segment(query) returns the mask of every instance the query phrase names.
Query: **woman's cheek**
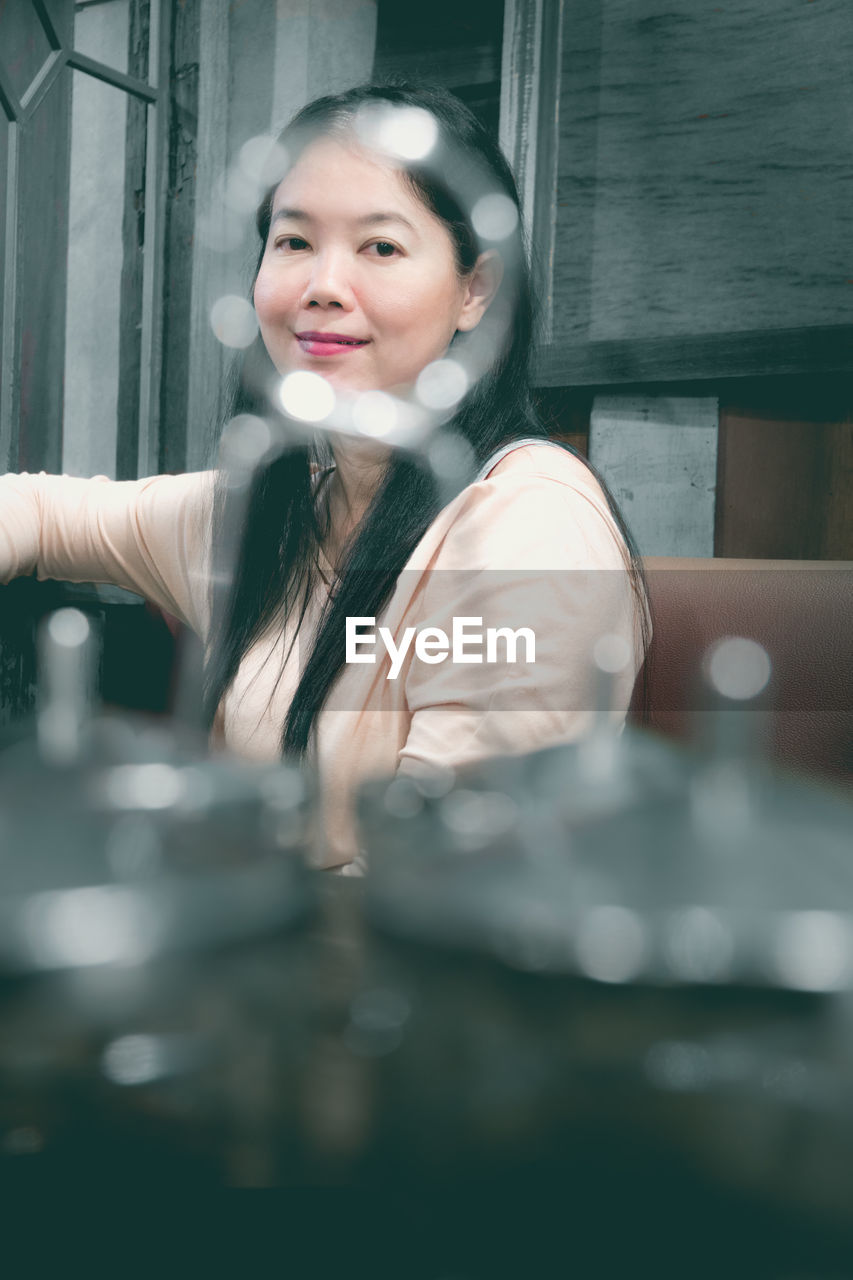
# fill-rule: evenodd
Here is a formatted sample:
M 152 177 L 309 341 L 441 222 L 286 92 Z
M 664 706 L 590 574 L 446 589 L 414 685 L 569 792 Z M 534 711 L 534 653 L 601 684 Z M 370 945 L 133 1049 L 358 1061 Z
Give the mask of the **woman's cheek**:
M 272 319 L 274 314 L 273 301 L 273 296 L 262 276 L 258 276 L 253 293 L 253 304 L 260 323 L 262 327 Z

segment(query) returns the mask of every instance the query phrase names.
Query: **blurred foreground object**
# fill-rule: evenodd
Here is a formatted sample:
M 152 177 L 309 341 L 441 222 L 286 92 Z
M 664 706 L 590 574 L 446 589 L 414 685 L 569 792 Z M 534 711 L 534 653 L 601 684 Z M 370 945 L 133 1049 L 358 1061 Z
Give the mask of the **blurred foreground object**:
M 853 1158 L 853 805 L 842 791 L 820 790 L 801 776 L 773 768 L 766 758 L 774 675 L 766 650 L 746 637 L 730 636 L 707 650 L 694 686 L 700 707 L 690 751 L 628 728 L 591 752 L 592 738 L 525 757 L 487 761 L 475 768 L 373 784 L 362 796 L 362 839 L 371 863 L 364 904 L 379 939 L 373 983 L 406 1015 L 393 1050 L 380 1055 L 380 1148 L 384 1164 L 409 1175 L 531 1186 L 546 1197 L 554 1186 L 578 1208 L 584 1231 L 619 1221 L 631 1245 L 601 1240 L 601 1259 L 614 1256 L 661 1260 L 666 1245 L 703 1236 L 703 1257 L 690 1259 L 691 1274 L 716 1275 L 730 1258 L 731 1230 L 737 1228 L 739 1266 L 750 1276 L 775 1276 L 808 1264 L 808 1275 L 831 1275 L 853 1247 L 849 1171 Z M 723 1239 L 707 1240 L 709 1220 L 727 1224 Z
M 14 1180 L 83 1174 L 187 1185 L 345 1183 L 419 1196 L 438 1185 L 453 1199 L 474 1184 L 487 1195 L 530 1196 L 556 1214 L 571 1204 L 574 1247 L 604 1263 L 658 1260 L 703 1238 L 691 1275 L 719 1275 L 736 1229 L 740 1268 L 751 1276 L 836 1276 L 853 1249 L 849 1170 L 853 1157 L 853 805 L 845 795 L 769 764 L 776 668 L 762 645 L 736 633 L 720 639 L 696 660 L 694 742 L 688 749 L 612 722 L 613 682 L 626 656 L 605 636 L 593 649 L 596 698 L 590 735 L 576 744 L 435 774 L 373 783 L 362 793 L 360 838 L 370 869 L 363 883 L 310 873 L 312 779 L 291 767 L 254 768 L 203 756 L 199 742 L 91 714 L 85 748 L 60 764 L 43 757 L 37 737 L 7 749 L 0 759 L 0 906 L 3 916 L 0 994 L 0 1175 Z
M 87 619 L 73 609 L 49 617 L 42 631 L 40 701 L 35 734 L 22 737 L 0 754 L 0 1172 L 27 1176 L 10 1157 L 39 1156 L 33 1175 L 107 1179 L 119 1168 L 125 1177 L 245 1182 L 273 1176 L 263 1153 L 248 1140 L 256 1132 L 257 1090 L 266 1080 L 279 1130 L 289 1132 L 297 1110 L 291 1073 L 299 1061 L 297 1005 L 305 984 L 279 982 L 276 976 L 298 951 L 301 928 L 315 909 L 316 897 L 307 868 L 314 803 L 310 779 L 299 769 L 281 765 L 260 767 L 207 755 L 206 738 L 142 721 L 98 715 L 90 694 L 95 645 Z

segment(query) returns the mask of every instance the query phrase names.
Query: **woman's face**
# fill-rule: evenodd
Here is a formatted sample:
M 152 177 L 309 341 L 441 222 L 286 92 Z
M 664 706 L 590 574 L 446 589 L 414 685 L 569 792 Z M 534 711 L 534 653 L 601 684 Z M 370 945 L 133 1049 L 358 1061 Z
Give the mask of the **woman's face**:
M 264 345 L 280 373 L 304 368 L 320 374 L 333 385 L 352 390 L 409 388 L 425 365 L 444 354 L 455 332 L 475 328 L 488 304 L 490 291 L 477 270 L 466 280 L 458 276 L 451 237 L 442 222 L 414 194 L 398 171 L 360 148 L 324 136 L 307 148 L 275 192 L 270 231 L 253 293 Z

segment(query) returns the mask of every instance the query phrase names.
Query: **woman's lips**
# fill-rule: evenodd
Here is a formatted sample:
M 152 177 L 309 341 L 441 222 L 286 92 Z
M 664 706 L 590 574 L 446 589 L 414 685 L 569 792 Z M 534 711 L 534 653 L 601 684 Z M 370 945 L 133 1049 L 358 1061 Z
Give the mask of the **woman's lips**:
M 309 355 L 322 357 L 335 356 L 352 352 L 366 345 L 368 340 L 362 340 L 345 335 L 328 332 L 302 332 L 295 335 L 302 350 Z

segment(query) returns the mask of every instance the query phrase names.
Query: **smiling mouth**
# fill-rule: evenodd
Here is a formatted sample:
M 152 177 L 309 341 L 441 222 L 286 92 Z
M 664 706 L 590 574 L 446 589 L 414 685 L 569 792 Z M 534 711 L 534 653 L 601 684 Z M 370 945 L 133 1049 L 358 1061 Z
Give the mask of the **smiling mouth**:
M 326 356 L 360 348 L 368 344 L 368 340 L 362 340 L 342 335 L 320 332 L 303 332 L 295 335 L 303 351 L 312 355 Z
M 343 333 L 297 333 L 296 337 L 303 343 L 319 343 L 326 347 L 366 347 L 369 338 L 349 338 Z

